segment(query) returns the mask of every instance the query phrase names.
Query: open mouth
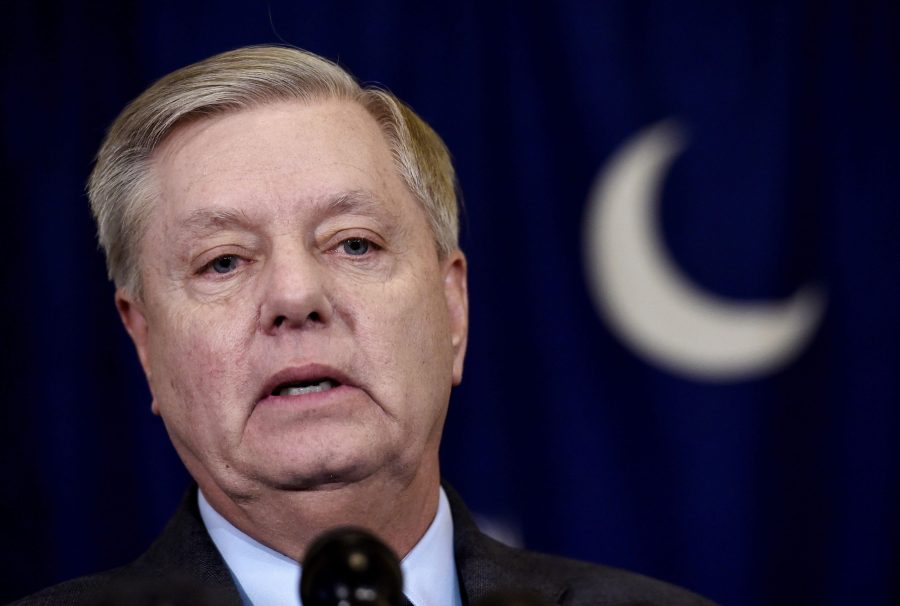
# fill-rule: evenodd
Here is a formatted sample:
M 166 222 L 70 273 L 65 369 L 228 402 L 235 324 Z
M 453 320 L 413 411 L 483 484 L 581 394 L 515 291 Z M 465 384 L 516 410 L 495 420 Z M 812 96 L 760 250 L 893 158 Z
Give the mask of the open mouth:
M 316 379 L 306 381 L 299 381 L 286 383 L 278 385 L 271 393 L 272 396 L 296 396 L 327 391 L 341 385 L 338 381 L 328 378 Z

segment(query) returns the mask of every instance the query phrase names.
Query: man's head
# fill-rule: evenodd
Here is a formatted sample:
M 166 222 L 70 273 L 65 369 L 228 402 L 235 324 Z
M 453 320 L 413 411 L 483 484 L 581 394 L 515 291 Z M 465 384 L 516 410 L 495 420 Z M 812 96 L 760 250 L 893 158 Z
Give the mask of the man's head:
M 159 80 L 126 108 L 112 126 L 100 150 L 87 187 L 100 242 L 105 252 L 110 279 L 118 286 L 139 297 L 141 282 L 136 253 L 157 194 L 149 176 L 155 150 L 175 129 L 188 122 L 280 101 L 292 100 L 305 103 L 330 99 L 352 100 L 364 108 L 379 125 L 389 145 L 398 173 L 425 210 L 441 257 L 458 247 L 458 211 L 454 172 L 448 151 L 439 136 L 404 103 L 380 87 L 361 87 L 352 76 L 338 66 L 318 56 L 299 49 L 273 46 L 256 46 L 223 53 L 173 72 Z
M 118 311 L 135 343 L 153 394 L 153 410 L 162 416 L 178 453 L 205 491 L 221 490 L 232 499 L 252 499 L 263 492 L 339 486 L 385 475 L 408 482 L 437 479 L 437 451 L 450 390 L 461 378 L 467 328 L 465 260 L 456 245 L 456 206 L 452 167 L 441 139 L 408 109 L 384 91 L 360 89 L 346 73 L 328 62 L 300 51 L 281 48 L 249 48 L 217 56 L 161 79 L 122 113 L 101 149 L 90 186 L 91 201 L 117 290 Z

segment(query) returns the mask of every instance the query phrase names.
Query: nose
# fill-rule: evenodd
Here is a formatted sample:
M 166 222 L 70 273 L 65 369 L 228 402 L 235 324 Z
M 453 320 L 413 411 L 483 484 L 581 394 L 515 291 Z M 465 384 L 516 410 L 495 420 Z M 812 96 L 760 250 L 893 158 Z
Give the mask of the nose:
M 329 323 L 334 311 L 329 294 L 325 270 L 308 251 L 293 250 L 273 255 L 270 259 L 266 271 L 260 311 L 260 327 L 263 332 L 270 334 L 293 328 L 310 328 L 323 326 Z

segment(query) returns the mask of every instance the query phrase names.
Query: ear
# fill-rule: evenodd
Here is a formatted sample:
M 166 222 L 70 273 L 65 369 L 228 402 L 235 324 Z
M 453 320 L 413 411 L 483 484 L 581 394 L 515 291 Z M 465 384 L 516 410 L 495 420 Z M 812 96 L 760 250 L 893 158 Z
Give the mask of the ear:
M 461 250 L 457 249 L 448 256 L 444 263 L 444 288 L 451 330 L 451 341 L 454 353 L 453 370 L 452 368 L 453 385 L 457 385 L 462 381 L 463 365 L 467 345 L 468 323 L 467 265 L 465 257 Z
M 152 371 L 148 349 L 148 325 L 143 305 L 138 299 L 122 288 L 118 288 L 115 293 L 115 304 L 121 320 L 134 344 L 142 367 L 152 391 Z M 158 406 L 154 397 L 151 407 L 152 412 L 157 415 L 159 414 Z

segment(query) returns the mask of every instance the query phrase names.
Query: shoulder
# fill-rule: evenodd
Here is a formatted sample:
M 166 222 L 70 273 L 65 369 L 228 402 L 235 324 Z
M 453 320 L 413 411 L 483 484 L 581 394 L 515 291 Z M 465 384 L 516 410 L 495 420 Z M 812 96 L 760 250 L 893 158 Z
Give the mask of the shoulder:
M 45 606 L 56 605 L 69 606 L 93 604 L 97 604 L 97 597 L 109 583 L 111 572 L 93 575 L 72 580 L 53 586 L 13 602 L 11 606 Z
M 79 578 L 53 586 L 14 602 L 14 606 L 71 605 L 105 605 L 130 604 L 137 606 L 166 603 L 174 606 L 193 604 L 240 604 L 239 595 L 226 566 L 205 529 L 198 511 L 196 486 L 190 488 L 173 516 L 161 534 L 145 553 L 129 565 L 101 573 Z
M 504 567 L 511 578 L 540 580 L 540 584 L 554 587 L 553 595 L 544 595 L 559 604 L 570 605 L 611 605 L 648 606 L 652 605 L 681 606 L 713 606 L 712 602 L 686 589 L 645 576 L 617 568 L 508 547 L 489 538 L 484 539 L 492 544 L 485 549 Z
M 479 531 L 458 495 L 445 484 L 453 515 L 455 552 L 461 585 L 469 603 L 473 603 L 492 593 L 525 592 L 538 596 L 551 603 L 569 606 L 712 606 L 713 602 L 685 589 L 635 573 L 615 568 L 509 547 L 485 535 Z
M 56 585 L 16 601 L 10 606 L 118 606 L 125 604 L 136 606 L 152 606 L 163 604 L 174 606 L 209 606 L 235 603 L 225 588 L 213 588 L 199 584 L 193 579 L 178 575 L 159 577 L 154 577 L 131 573 L 126 567 L 106 572 L 79 578 Z

